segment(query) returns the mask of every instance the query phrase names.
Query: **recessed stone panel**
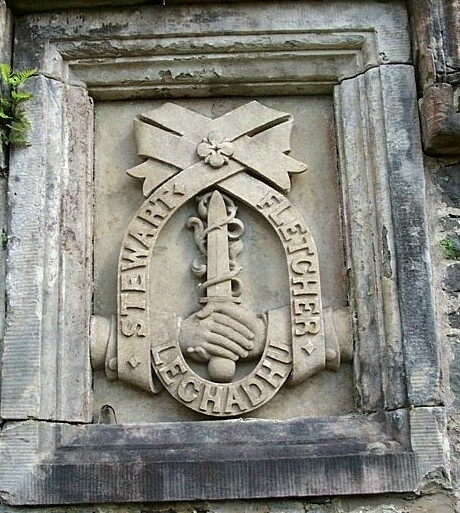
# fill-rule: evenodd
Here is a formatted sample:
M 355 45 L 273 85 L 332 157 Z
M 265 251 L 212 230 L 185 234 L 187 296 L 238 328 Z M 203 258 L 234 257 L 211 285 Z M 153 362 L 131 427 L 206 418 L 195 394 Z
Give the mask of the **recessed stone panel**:
M 344 257 L 341 227 L 339 186 L 337 173 L 335 132 L 331 97 L 325 96 L 296 96 L 292 97 L 263 97 L 258 99 L 261 104 L 290 113 L 294 120 L 291 141 L 291 156 L 307 163 L 308 172 L 293 177 L 290 198 L 302 214 L 316 242 L 319 255 L 323 306 L 338 310 L 347 306 L 344 275 Z M 96 105 L 95 126 L 95 233 L 94 244 L 95 266 L 94 315 L 103 316 L 116 315 L 117 264 L 124 231 L 143 199 L 141 182 L 126 175 L 126 171 L 145 160 L 138 157 L 133 126 L 134 117 L 165 104 L 161 101 L 100 102 Z M 242 299 L 248 307 L 259 313 L 289 305 L 289 281 L 281 244 L 266 220 L 254 210 L 237 201 L 239 217 L 244 224 L 243 249 L 237 260 L 241 266 Z M 190 269 L 192 261 L 198 255 L 192 231 L 186 228 L 187 219 L 196 214 L 196 200 L 187 202 L 167 224 L 158 241 L 151 262 L 151 288 L 163 291 L 158 309 L 186 317 L 197 310 L 198 284 Z M 334 415 L 354 410 L 351 365 L 346 361 L 337 372 L 328 371 L 295 388 L 284 387 L 275 398 L 261 408 L 246 414 L 251 417 L 282 419 L 304 416 Z M 102 405 L 109 404 L 114 408 L 118 422 L 150 422 L 204 417 L 200 413 L 192 414 L 165 393 L 150 396 L 119 382 L 109 382 L 99 373 L 95 374 L 94 408 L 96 417 Z M 197 100 L 174 100 L 176 104 L 213 119 L 249 102 L 252 98 L 220 98 Z M 240 377 L 251 368 L 240 368 Z M 350 337 L 349 331 L 341 336 Z

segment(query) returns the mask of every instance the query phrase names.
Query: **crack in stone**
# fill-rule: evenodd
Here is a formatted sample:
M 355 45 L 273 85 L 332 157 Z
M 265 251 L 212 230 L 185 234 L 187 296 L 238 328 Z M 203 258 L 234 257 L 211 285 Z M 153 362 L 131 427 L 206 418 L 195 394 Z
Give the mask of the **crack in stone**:
M 414 68 L 414 64 L 410 62 L 402 62 L 396 61 L 389 63 L 381 63 L 369 66 L 354 75 L 345 77 L 338 80 L 338 85 L 346 81 L 354 79 L 365 74 L 370 70 L 379 68 L 383 67 L 400 66 L 406 66 Z

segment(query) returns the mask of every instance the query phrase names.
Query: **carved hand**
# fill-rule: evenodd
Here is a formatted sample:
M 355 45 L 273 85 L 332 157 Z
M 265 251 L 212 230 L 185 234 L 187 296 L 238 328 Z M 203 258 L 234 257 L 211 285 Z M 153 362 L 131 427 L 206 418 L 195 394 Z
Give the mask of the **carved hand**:
M 215 357 L 226 359 L 236 362 L 240 359 L 246 360 L 257 357 L 262 353 L 265 342 L 265 322 L 250 310 L 240 305 L 230 302 L 210 302 L 201 310 L 188 317 L 182 324 L 179 340 L 182 351 L 198 362 L 208 362 Z

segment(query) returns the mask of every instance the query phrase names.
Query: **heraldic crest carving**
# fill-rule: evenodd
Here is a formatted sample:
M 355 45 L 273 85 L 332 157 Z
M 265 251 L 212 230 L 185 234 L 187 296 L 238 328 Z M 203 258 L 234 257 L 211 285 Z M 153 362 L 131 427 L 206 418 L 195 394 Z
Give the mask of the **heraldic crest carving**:
M 326 367 L 336 369 L 340 360 L 339 348 L 326 347 L 324 334 L 318 261 L 314 241 L 301 215 L 287 197 L 291 187 L 290 174 L 306 172 L 307 166 L 288 155 L 293 116 L 252 101 L 216 119 L 211 119 L 170 102 L 139 117 L 133 122 L 139 155 L 146 158 L 145 162 L 127 171 L 130 176 L 143 179 L 143 193 L 147 198 L 129 224 L 121 249 L 118 271 L 118 319 L 103 329 L 101 319 L 93 320 L 94 331 L 99 333 L 92 349 L 92 360 L 105 367 L 107 377 L 130 383 L 155 394 L 165 389 L 178 401 L 189 408 L 208 416 L 229 417 L 249 412 L 269 401 L 285 383 L 296 385 Z M 264 312 L 253 312 L 245 303 L 238 259 L 244 249 L 244 225 L 237 215 L 239 203 L 252 208 L 267 220 L 283 247 L 289 281 L 289 305 Z M 150 261 L 159 233 L 178 209 L 192 198 L 196 198 L 196 214 L 189 218 L 187 225 L 195 239 L 197 251 L 186 263 L 197 277 L 199 296 L 195 311 L 186 318 L 156 309 L 156 297 L 165 294 L 165 290 L 152 290 Z

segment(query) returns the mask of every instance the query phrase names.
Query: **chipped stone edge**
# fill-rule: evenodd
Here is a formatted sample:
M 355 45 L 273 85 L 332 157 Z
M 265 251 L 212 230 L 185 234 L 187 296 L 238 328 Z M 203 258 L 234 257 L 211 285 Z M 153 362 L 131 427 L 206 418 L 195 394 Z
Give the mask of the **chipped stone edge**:
M 422 493 L 425 489 L 433 486 L 433 483 L 445 488 L 451 488 L 450 463 L 450 450 L 449 441 L 447 433 L 447 420 L 446 409 L 442 407 L 437 408 L 422 407 L 410 409 L 411 441 L 412 448 L 417 457 L 420 474 L 420 482 L 416 491 Z

